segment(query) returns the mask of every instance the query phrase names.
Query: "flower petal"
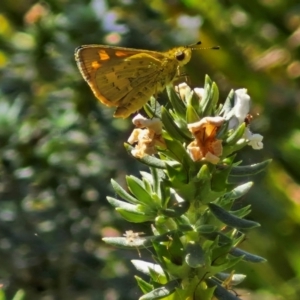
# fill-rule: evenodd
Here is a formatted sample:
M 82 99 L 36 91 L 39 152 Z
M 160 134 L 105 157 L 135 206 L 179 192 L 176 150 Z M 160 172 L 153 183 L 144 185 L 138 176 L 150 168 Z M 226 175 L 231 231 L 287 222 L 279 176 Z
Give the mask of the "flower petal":
M 235 91 L 235 95 L 234 102 L 235 102 L 234 109 L 234 115 L 238 120 L 240 125 L 244 121 L 246 117 L 249 112 L 250 108 L 250 97 L 247 93 L 247 89 L 239 89 Z

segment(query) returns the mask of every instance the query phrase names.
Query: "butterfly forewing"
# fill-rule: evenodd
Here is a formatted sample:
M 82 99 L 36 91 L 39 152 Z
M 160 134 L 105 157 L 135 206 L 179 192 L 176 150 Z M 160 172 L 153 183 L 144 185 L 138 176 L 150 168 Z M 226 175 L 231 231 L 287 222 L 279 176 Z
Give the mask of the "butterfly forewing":
M 148 51 L 152 54 L 152 56 L 148 54 L 141 55 L 140 50 L 117 47 L 112 48 L 103 46 L 82 46 L 76 50 L 76 61 L 81 73 L 92 89 L 97 98 L 106 105 L 111 106 L 119 106 L 118 101 L 131 91 L 134 87 L 139 86 L 141 82 L 145 82 L 145 78 L 149 81 L 149 75 L 156 73 L 160 65 L 160 60 L 154 57 L 155 52 Z
M 79 69 L 82 75 L 87 82 L 90 86 L 95 95 L 100 101 L 108 106 L 116 106 L 118 105 L 113 103 L 117 100 L 113 97 L 115 92 L 117 95 L 119 91 L 114 89 L 113 83 L 117 81 L 114 72 L 114 66 L 120 64 L 123 58 L 116 56 L 109 47 L 102 47 L 91 45 L 93 46 L 83 46 L 78 48 L 75 53 L 75 58 Z M 108 93 L 112 93 L 112 97 L 107 98 L 103 93 L 105 90 L 107 94 Z M 101 73 L 105 75 L 106 73 L 108 78 L 100 76 Z

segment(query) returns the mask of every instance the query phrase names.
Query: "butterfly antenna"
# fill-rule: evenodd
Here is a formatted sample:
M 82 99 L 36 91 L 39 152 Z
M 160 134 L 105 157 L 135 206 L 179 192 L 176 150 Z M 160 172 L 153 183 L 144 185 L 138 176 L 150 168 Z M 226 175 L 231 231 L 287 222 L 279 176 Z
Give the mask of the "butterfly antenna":
M 188 46 L 186 46 L 192 50 L 219 50 L 220 48 L 220 46 L 204 47 L 205 48 L 201 47 L 194 47 L 202 44 L 202 42 L 200 41 L 196 42 L 198 43 Z

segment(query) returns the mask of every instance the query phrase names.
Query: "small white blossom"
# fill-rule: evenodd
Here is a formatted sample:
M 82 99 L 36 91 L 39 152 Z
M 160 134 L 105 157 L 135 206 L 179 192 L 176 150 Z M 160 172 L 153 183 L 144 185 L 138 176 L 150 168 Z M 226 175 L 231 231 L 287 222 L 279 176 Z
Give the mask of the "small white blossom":
M 202 88 L 197 88 L 191 89 L 189 85 L 188 84 L 184 82 L 185 83 L 181 83 L 175 87 L 176 92 L 177 92 L 182 100 L 186 100 L 190 98 L 193 93 L 195 93 L 198 97 L 200 102 L 203 97 L 204 93 L 204 89 Z
M 239 89 L 235 91 L 234 100 L 234 106 L 227 116 L 227 119 L 229 119 L 229 129 L 234 129 L 241 125 L 245 120 L 250 110 L 250 101 L 251 101 L 250 97 L 247 93 L 247 89 Z M 263 148 L 262 139 L 263 141 L 263 136 L 259 134 L 254 134 L 250 131 L 249 127 L 247 127 L 244 134 L 243 138 L 249 141 L 248 144 L 250 146 L 255 150 L 259 150 Z
M 252 147 L 255 150 L 259 150 L 263 148 L 263 144 L 262 139 L 263 141 L 263 136 L 259 134 L 254 134 L 248 129 L 250 128 L 246 128 L 245 131 L 244 137 L 248 140 L 249 140 L 248 145 Z
M 132 119 L 132 123 L 138 128 L 144 128 L 146 127 L 152 130 L 157 134 L 161 134 L 162 132 L 162 123 L 160 119 L 159 118 L 155 118 L 149 119 L 146 118 L 140 114 L 138 114 Z
M 247 89 L 239 89 L 235 91 L 234 108 L 234 114 L 238 119 L 240 124 L 244 121 L 246 117 L 250 110 L 250 97 L 247 93 Z
M 175 87 L 175 90 L 179 95 L 182 100 L 185 100 L 186 99 L 186 95 L 190 94 L 191 92 L 191 88 L 187 85 L 188 84 L 184 82 L 182 83 L 181 83 Z
M 203 97 L 204 95 L 204 88 L 194 88 L 195 95 L 196 94 L 199 98 L 200 101 Z
M 227 117 L 229 119 L 229 129 L 233 129 L 238 127 L 241 123 L 243 123 L 246 117 L 250 110 L 250 97 L 247 93 L 247 89 L 239 89 L 235 91 L 234 100 L 234 106 L 230 112 Z
M 162 123 L 160 119 L 156 118 L 148 119 L 139 114 L 133 118 L 132 123 L 138 128 L 135 128 L 128 139 L 128 143 L 132 144 L 136 144 L 133 150 L 131 150 L 131 154 L 135 157 L 140 158 L 144 157 L 146 155 L 152 155 L 157 153 L 156 147 L 165 148 L 165 144 L 164 140 L 162 136 Z

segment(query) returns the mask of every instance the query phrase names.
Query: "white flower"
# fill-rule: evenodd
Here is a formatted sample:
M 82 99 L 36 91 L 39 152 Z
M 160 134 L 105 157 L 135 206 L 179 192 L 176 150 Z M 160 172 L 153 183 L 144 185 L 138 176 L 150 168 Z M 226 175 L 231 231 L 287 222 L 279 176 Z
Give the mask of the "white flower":
M 262 139 L 263 141 L 263 136 L 259 134 L 254 134 L 248 129 L 250 128 L 246 128 L 245 131 L 244 136 L 248 141 L 249 139 L 248 145 L 252 147 L 255 150 L 259 150 L 263 148 L 263 144 Z
M 204 95 L 204 88 L 194 88 L 195 95 L 196 94 L 199 98 L 200 101 L 203 97 Z
M 162 123 L 160 119 L 156 118 L 148 119 L 141 115 L 142 114 L 138 114 L 132 119 L 132 123 L 138 128 L 144 128 L 146 127 L 152 130 L 157 134 L 161 134 L 162 132 Z
M 246 117 L 250 110 L 250 97 L 247 93 L 247 89 L 239 89 L 235 91 L 234 106 L 234 114 L 238 119 L 240 124 L 244 121 Z
M 185 100 L 186 99 L 186 95 L 191 93 L 191 88 L 187 85 L 188 84 L 184 82 L 182 83 L 178 84 L 180 85 L 175 86 L 175 90 L 179 95 L 182 100 Z
M 204 89 L 202 88 L 197 88 L 191 89 L 189 85 L 188 84 L 184 82 L 185 83 L 181 83 L 175 87 L 176 92 L 177 92 L 182 100 L 185 101 L 190 98 L 193 94 L 194 92 L 198 97 L 200 102 L 203 97 L 204 93 Z
M 247 93 L 247 89 L 239 89 L 235 91 L 234 100 L 234 106 L 227 116 L 227 119 L 229 119 L 229 129 L 235 129 L 243 123 L 247 117 L 249 113 L 250 109 L 250 101 L 251 101 L 250 97 Z M 248 144 L 250 146 L 255 150 L 259 150 L 263 148 L 262 139 L 263 141 L 263 136 L 259 134 L 253 134 L 247 125 L 243 138 L 249 141 Z
M 247 93 L 247 89 L 239 89 L 235 91 L 234 100 L 234 106 L 226 118 L 230 118 L 229 123 L 229 129 L 236 128 L 242 123 L 243 123 L 250 109 L 250 97 Z
M 165 148 L 165 144 L 164 140 L 162 136 L 162 123 L 160 119 L 156 118 L 148 119 L 139 114 L 133 118 L 132 123 L 138 128 L 135 128 L 128 139 L 128 143 L 132 144 L 136 144 L 134 149 L 131 150 L 131 153 L 134 157 L 141 158 L 147 155 L 152 155 L 157 153 L 156 147 Z

